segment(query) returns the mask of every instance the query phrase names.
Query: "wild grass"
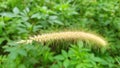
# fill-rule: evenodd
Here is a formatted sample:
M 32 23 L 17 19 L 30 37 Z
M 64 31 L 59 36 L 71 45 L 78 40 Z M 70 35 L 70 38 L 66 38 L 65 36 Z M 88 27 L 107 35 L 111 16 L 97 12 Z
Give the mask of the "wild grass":
M 45 42 L 59 40 L 81 40 L 88 41 L 88 40 L 101 46 L 106 46 L 107 44 L 106 40 L 94 34 L 80 31 L 67 31 L 65 32 L 58 32 L 48 33 L 40 35 L 39 35 L 32 37 L 31 37 L 27 40 L 23 40 L 16 42 L 19 43 L 32 43 L 34 41 L 41 42 Z

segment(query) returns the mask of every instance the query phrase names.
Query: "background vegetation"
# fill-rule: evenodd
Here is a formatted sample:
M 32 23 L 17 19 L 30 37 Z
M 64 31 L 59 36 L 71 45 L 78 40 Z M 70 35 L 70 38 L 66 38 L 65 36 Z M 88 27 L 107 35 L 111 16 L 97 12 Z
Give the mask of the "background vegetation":
M 0 68 L 52 68 L 119 68 L 120 66 L 120 10 L 120 0 L 0 0 Z M 76 43 L 72 43 L 67 41 L 62 43 L 54 44 L 50 46 L 54 47 L 54 51 L 52 51 L 53 49 L 47 45 L 49 45 L 50 44 L 42 44 L 35 42 L 31 44 L 15 44 L 15 42 L 20 40 L 22 39 L 26 39 L 30 36 L 37 35 L 43 33 L 57 31 L 65 31 L 68 30 L 80 30 L 97 33 L 98 34 L 106 38 L 109 44 L 109 49 L 108 47 L 106 51 L 105 48 L 97 48 L 89 46 L 94 44 L 83 42 L 85 41 L 79 41 Z M 58 46 L 53 46 L 56 45 Z

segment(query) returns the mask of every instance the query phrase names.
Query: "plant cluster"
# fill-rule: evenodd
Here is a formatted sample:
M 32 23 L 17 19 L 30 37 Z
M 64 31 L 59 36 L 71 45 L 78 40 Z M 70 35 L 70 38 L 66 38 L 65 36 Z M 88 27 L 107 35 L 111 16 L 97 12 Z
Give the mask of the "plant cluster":
M 120 0 L 18 0 L 0 0 L 0 68 L 53 68 L 119 68 L 120 66 L 120 41 L 119 43 L 120 35 L 120 10 Z M 35 41 L 33 36 L 38 36 L 44 33 L 54 32 L 59 31 L 67 31 L 67 30 L 91 32 L 92 33 L 96 33 L 104 37 L 108 42 L 108 48 L 102 47 L 100 48 L 94 47 L 98 44 L 92 44 L 92 42 L 85 42 L 83 41 L 75 43 L 71 43 L 71 41 L 67 41 L 61 40 L 61 42 L 57 41 L 56 40 L 57 43 L 48 44 L 52 42 L 43 43 L 37 42 Z M 30 36 L 32 40 L 34 40 L 33 43 L 25 44 L 18 44 L 15 42 L 22 40 L 27 40 Z M 43 34 L 42 37 L 44 36 Z

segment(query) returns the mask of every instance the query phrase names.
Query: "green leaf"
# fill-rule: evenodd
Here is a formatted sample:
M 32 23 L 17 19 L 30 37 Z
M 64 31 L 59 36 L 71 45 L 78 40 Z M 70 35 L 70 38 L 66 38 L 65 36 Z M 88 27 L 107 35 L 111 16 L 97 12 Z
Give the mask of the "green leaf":
M 10 17 L 16 17 L 16 15 L 10 12 L 3 12 L 1 13 L 0 14 L 1 16 Z
M 4 27 L 5 25 L 6 24 L 2 21 L 0 21 L 0 27 Z
M 57 20 L 54 20 L 55 23 L 59 25 L 64 25 L 61 21 Z
M 65 61 L 64 59 L 63 66 L 66 68 L 68 68 L 69 64 L 70 66 L 70 62 L 67 58 Z
M 20 12 L 18 8 L 16 6 L 13 10 L 13 13 L 18 14 Z
M 50 21 L 51 20 L 54 20 L 58 18 L 57 16 L 49 16 Z
M 77 44 L 79 47 L 80 48 L 84 47 L 83 46 L 83 42 L 82 41 L 78 41 Z
M 94 57 L 93 60 L 94 61 L 105 65 L 109 63 L 104 60 L 98 57 Z
M 25 68 L 27 67 L 23 64 L 21 64 L 17 67 L 20 68 Z
M 42 18 L 40 14 L 41 13 L 36 13 L 32 15 L 31 18 L 35 18 L 40 19 Z
M 82 66 L 83 65 L 79 64 L 78 65 L 77 64 L 75 68 L 82 68 Z
M 9 54 L 8 58 L 11 60 L 15 60 L 17 58 L 18 54 L 17 52 L 13 52 Z
M 33 31 L 35 32 L 39 30 L 41 30 L 39 29 L 43 27 L 40 25 L 35 25 L 37 26 L 33 26 Z
M 0 45 L 5 39 L 4 38 L 0 38 Z
M 21 56 L 27 56 L 27 52 L 23 49 L 19 49 L 18 52 Z
M 62 54 L 66 59 L 68 56 L 68 55 L 66 51 L 62 50 Z
M 54 59 L 59 60 L 64 60 L 65 59 L 62 55 L 58 55 L 54 57 Z

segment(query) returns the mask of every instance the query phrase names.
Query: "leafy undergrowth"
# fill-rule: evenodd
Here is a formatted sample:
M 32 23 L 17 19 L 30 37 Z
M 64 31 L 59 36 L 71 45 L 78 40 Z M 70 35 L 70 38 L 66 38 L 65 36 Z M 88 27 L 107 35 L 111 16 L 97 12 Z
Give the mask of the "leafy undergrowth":
M 0 68 L 31 68 L 71 68 L 119 68 L 120 66 L 120 40 L 119 42 L 120 36 L 120 0 L 18 0 L 0 0 Z M 48 43 L 42 44 L 38 43 L 28 44 L 20 44 L 10 43 L 12 42 L 16 42 L 20 40 L 25 39 L 25 40 L 32 36 L 37 35 L 44 33 L 64 31 L 84 31 L 92 33 L 101 35 L 102 36 L 108 41 L 108 45 L 109 45 L 107 49 L 94 47 L 95 45 L 90 42 L 88 42 L 88 44 L 84 43 L 81 42 L 77 44 L 75 43 L 71 43 L 71 41 L 67 41 L 67 42 L 63 41 L 55 43 Z M 88 46 L 92 45 L 92 47 Z M 52 44 L 49 46 L 47 45 Z
M 1 56 L 1 64 L 0 66 L 3 68 L 9 68 L 7 67 L 12 68 L 119 68 L 117 64 L 119 63 L 115 60 L 117 59 L 118 60 L 117 56 L 116 58 L 110 57 L 109 53 L 105 50 L 104 52 L 100 51 L 96 51 L 96 53 L 100 53 L 98 55 L 93 52 L 92 49 L 88 48 L 83 45 L 86 45 L 82 42 L 80 41 L 75 44 L 73 44 L 69 45 L 69 49 L 67 50 L 63 50 L 63 49 L 58 53 L 55 51 L 51 51 L 51 48 L 49 46 L 45 46 L 39 43 L 35 43 L 23 45 L 16 45 L 15 43 L 13 47 L 13 43 L 11 46 L 6 46 L 4 51 L 9 53 L 7 57 L 5 56 Z M 103 49 L 105 48 L 100 48 Z M 65 44 L 64 46 L 66 46 Z

